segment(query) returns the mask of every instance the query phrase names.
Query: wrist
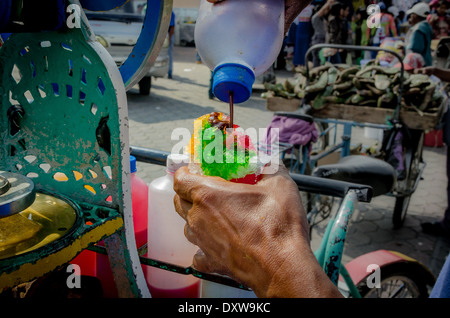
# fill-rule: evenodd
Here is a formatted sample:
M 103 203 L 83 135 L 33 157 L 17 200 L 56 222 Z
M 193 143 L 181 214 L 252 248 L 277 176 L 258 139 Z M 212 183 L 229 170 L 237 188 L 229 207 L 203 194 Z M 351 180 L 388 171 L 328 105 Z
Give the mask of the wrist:
M 267 289 L 265 297 L 290 298 L 333 298 L 342 296 L 336 287 L 327 276 L 317 261 L 309 245 L 309 241 L 297 241 L 296 243 L 290 244 L 290 248 L 284 253 L 284 259 L 279 261 L 272 277 L 271 283 Z

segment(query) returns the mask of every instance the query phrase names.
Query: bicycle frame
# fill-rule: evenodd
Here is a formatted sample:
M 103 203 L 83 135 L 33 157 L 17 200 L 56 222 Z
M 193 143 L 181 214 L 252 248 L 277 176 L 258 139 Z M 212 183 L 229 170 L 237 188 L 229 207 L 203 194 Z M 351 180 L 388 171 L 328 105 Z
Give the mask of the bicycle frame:
M 330 218 L 319 248 L 315 251 L 315 255 L 319 263 L 327 274 L 332 282 L 336 285 L 338 285 L 339 274 L 341 275 L 349 290 L 350 295 L 354 298 L 361 298 L 360 294 L 344 265 L 341 264 L 343 251 L 348 224 L 352 216 L 358 202 L 356 194 L 354 190 L 352 190 L 347 193 L 342 202 L 335 218 Z
M 303 161 L 309 160 L 312 170 L 316 167 L 319 160 L 331 154 L 332 153 L 340 150 L 340 157 L 342 158 L 351 154 L 351 139 L 353 127 L 367 127 L 379 129 L 391 129 L 393 125 L 383 124 L 360 123 L 346 120 L 330 119 L 314 118 L 314 120 L 320 123 L 327 123 L 333 125 L 323 132 L 323 134 L 327 134 L 334 128 L 334 139 L 333 146 L 326 150 L 316 155 L 313 155 L 308 158 L 304 156 Z M 415 192 L 416 189 L 426 166 L 426 162 L 421 161 L 421 166 L 412 188 L 401 191 L 393 191 L 385 195 L 391 196 L 400 196 L 409 195 Z M 412 160 L 417 149 L 413 147 L 405 149 L 405 167 L 410 167 Z M 343 125 L 342 141 L 340 143 L 336 143 L 337 135 L 337 125 Z
M 339 275 L 341 275 L 349 290 L 350 295 L 355 298 L 360 298 L 361 296 L 345 267 L 341 264 L 343 251 L 349 223 L 356 208 L 358 202 L 370 202 L 372 195 L 372 187 L 333 180 L 306 176 L 291 173 L 291 176 L 298 186 L 300 191 L 304 191 L 343 198 L 335 217 L 330 218 L 319 248 L 314 253 L 320 265 L 333 283 L 338 286 Z

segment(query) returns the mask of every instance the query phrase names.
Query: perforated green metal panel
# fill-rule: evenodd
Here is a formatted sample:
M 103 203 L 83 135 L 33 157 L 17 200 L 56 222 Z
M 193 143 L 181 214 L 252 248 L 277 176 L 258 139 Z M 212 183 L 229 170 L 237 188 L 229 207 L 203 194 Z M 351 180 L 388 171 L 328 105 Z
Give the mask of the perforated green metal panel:
M 131 205 L 127 116 L 125 88 L 115 63 L 103 47 L 92 38 L 87 20 L 83 18 L 83 28 L 56 32 L 47 32 L 32 34 L 13 34 L 4 44 L 0 51 L 0 133 L 2 140 L 0 151 L 0 169 L 22 174 L 32 179 L 37 189 L 69 200 L 79 208 L 79 218 L 70 233 L 53 242 L 35 250 L 0 261 L 0 292 L 5 288 L 39 277 L 74 258 L 79 252 L 102 239 L 106 241 L 111 264 L 114 268 L 115 279 L 123 285 L 122 294 L 129 297 L 149 295 L 138 259 L 134 238 Z
M 108 74 L 100 57 L 85 40 L 81 32 L 71 31 L 70 34 L 53 32 L 33 34 L 14 34 L 6 42 L 0 52 L 1 77 L 0 81 L 1 99 L 1 113 L 0 130 L 2 137 L 0 169 L 16 171 L 31 178 L 35 183 L 37 188 L 66 195 L 76 200 L 117 208 L 121 184 L 119 130 L 119 124 L 116 94 Z

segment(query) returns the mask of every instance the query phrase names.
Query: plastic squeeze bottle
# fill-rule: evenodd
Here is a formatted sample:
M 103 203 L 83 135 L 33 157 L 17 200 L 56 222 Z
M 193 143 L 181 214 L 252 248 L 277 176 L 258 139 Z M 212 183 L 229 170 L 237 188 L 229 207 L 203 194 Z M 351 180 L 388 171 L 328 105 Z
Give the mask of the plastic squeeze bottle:
M 130 156 L 131 190 L 133 217 L 133 223 L 137 248 L 142 247 L 147 241 L 148 211 L 148 187 L 145 181 L 137 175 L 136 160 L 135 156 Z M 118 292 L 112 273 L 107 255 L 100 254 L 89 250 L 84 250 L 70 263 L 80 265 L 81 274 L 84 275 L 96 277 L 100 280 L 103 291 L 103 297 L 108 298 L 118 298 Z M 97 244 L 104 246 L 103 240 Z M 146 266 L 142 265 L 144 270 Z
M 195 41 L 197 50 L 202 60 L 213 72 L 213 80 L 212 89 L 215 96 L 222 101 L 229 103 L 231 95 L 233 103 L 242 103 L 250 98 L 255 77 L 263 73 L 272 65 L 279 54 L 284 36 L 284 0 L 241 0 L 225 1 L 214 4 L 201 0 L 195 30 Z
M 131 187 L 132 204 L 133 214 L 133 221 L 136 243 L 138 248 L 142 247 L 147 241 L 148 217 L 148 186 L 146 182 L 140 178 L 137 174 L 136 159 L 134 156 L 130 156 Z
M 149 186 L 148 226 L 148 248 L 147 257 L 154 259 L 185 267 L 191 266 L 194 254 L 198 251 L 198 247 L 189 242 L 184 235 L 184 227 L 186 222 L 181 218 L 175 210 L 173 200 L 175 193 L 173 189 L 173 176 L 177 169 L 188 164 L 189 158 L 187 155 L 175 154 L 170 154 L 167 159 L 166 170 L 166 175 L 151 182 Z M 146 267 L 146 276 L 147 282 L 151 295 L 155 298 L 196 298 L 200 297 L 200 279 L 190 275 L 184 275 L 149 266 Z

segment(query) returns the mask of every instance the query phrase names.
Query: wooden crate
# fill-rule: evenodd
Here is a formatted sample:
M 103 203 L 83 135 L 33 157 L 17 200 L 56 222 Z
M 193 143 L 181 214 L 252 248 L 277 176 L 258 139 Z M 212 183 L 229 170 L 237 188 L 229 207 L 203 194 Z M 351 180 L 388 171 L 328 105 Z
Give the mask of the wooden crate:
M 301 100 L 296 98 L 290 99 L 285 98 L 281 97 L 268 97 L 266 101 L 266 109 L 272 111 L 286 111 L 288 112 L 297 110 L 300 106 L 302 101 Z
M 386 120 L 393 117 L 394 111 L 393 109 L 381 108 L 362 106 L 338 104 L 328 104 L 320 110 L 311 109 L 311 115 L 318 118 L 324 118 L 348 120 L 364 123 L 382 124 L 386 124 Z M 400 113 L 400 118 L 409 128 L 414 129 L 427 130 L 434 129 L 439 122 L 441 117 L 443 106 L 437 113 L 425 113 L 421 116 L 417 111 L 409 111 L 402 109 Z

